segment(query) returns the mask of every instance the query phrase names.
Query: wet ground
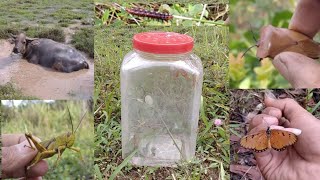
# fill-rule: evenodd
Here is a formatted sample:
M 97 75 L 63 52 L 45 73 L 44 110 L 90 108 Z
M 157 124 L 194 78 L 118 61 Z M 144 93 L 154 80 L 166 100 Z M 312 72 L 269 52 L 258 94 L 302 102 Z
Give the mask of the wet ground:
M 85 69 L 78 71 L 70 73 L 64 73 L 55 71 L 51 69 L 42 67 L 42 66 L 29 63 L 25 60 L 17 56 L 10 56 L 12 50 L 14 45 L 10 43 L 6 40 L 1 39 L 0 42 L 0 85 L 3 85 L 9 82 L 13 84 L 15 88 L 20 89 L 24 95 L 29 96 L 33 96 L 42 99 L 86 99 L 91 97 L 93 93 L 94 83 L 94 67 L 93 60 L 86 61 L 89 63 L 90 69 Z

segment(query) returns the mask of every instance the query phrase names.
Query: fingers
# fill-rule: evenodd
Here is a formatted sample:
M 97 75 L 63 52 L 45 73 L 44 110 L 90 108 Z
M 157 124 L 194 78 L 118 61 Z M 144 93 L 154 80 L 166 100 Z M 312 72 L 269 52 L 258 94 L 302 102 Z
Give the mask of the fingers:
M 306 125 L 314 123 L 314 122 L 318 120 L 308 112 L 298 104 L 295 100 L 287 98 L 288 99 L 275 99 L 272 97 L 267 93 L 266 92 L 265 99 L 265 103 L 267 107 L 272 107 L 274 111 L 276 111 L 275 108 L 282 112 L 284 117 L 289 120 L 291 125 L 293 124 L 296 125 L 292 127 L 302 128 L 300 126 L 304 124 Z M 275 113 L 279 113 L 280 112 L 273 112 Z
M 275 67 L 284 77 L 284 78 L 288 80 L 293 87 L 298 88 L 315 88 L 320 87 L 320 74 L 319 70 L 320 68 L 320 64 L 316 61 L 310 58 L 298 53 L 290 52 L 284 52 L 277 55 L 272 62 Z
M 297 31 L 306 35 L 310 37 L 310 38 L 314 37 L 316 33 L 320 30 L 320 20 L 319 22 L 320 16 L 319 10 L 320 8 L 320 1 L 314 0 L 300 0 L 293 16 L 290 23 L 289 28 L 290 29 Z
M 1 164 L 2 170 L 2 178 L 14 178 L 25 177 L 26 173 L 26 168 L 32 160 L 36 155 L 37 154 L 37 150 L 33 150 L 29 148 L 29 144 L 27 140 L 26 140 L 22 142 L 22 143 L 7 147 L 3 147 L 2 152 L 2 160 Z M 47 171 L 48 167 L 43 163 L 47 163 L 43 161 L 40 165 L 36 165 L 28 170 L 29 173 L 30 171 L 30 177 L 35 177 L 44 175 L 44 171 Z M 41 168 L 41 170 L 39 169 L 37 168 Z
M 25 135 L 23 134 L 3 134 L 1 135 L 2 137 L 2 145 L 5 147 L 12 146 L 20 143 L 24 141 L 25 139 L 26 141 Z
M 29 169 L 27 173 L 27 177 L 30 177 L 35 178 L 40 176 L 40 177 L 45 175 L 48 170 L 49 166 L 48 168 L 48 163 L 46 161 L 42 160 L 40 161 Z
M 266 130 L 268 126 L 273 125 L 278 125 L 278 119 L 275 117 L 268 115 L 264 114 L 260 114 L 256 116 L 252 119 L 252 120 L 249 127 L 250 133 L 255 133 L 261 130 Z
M 278 118 L 276 119 L 280 119 L 282 117 L 282 113 L 280 109 L 273 107 L 267 107 L 261 112 L 264 114 L 265 114 Z

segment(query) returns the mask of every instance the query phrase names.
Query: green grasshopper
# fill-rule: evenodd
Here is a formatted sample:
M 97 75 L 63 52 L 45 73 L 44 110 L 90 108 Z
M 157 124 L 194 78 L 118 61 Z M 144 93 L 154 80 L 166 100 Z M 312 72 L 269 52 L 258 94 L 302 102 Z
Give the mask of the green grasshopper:
M 31 133 L 25 133 L 25 136 L 28 141 L 29 144 L 31 149 L 35 150 L 35 148 L 38 150 L 38 152 L 35 157 L 30 163 L 30 164 L 27 168 L 27 170 L 31 167 L 38 163 L 40 160 L 52 157 L 56 154 L 58 154 L 57 160 L 56 161 L 54 167 L 56 167 L 61 158 L 61 156 L 65 149 L 70 149 L 80 154 L 82 160 L 82 156 L 79 148 L 72 147 L 75 141 L 75 133 L 79 127 L 86 113 L 85 112 L 74 132 L 73 127 L 73 125 L 71 116 L 69 108 L 68 107 L 69 117 L 71 122 L 72 128 L 72 132 L 68 132 L 59 136 L 55 137 L 45 141 L 39 142 L 33 137 Z M 33 147 L 30 141 L 32 141 L 35 147 L 36 148 Z

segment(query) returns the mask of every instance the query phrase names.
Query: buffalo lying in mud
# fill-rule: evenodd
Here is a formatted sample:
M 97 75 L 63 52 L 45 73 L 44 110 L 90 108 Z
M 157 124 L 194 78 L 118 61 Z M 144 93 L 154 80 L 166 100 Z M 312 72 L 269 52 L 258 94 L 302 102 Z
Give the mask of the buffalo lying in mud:
M 62 72 L 70 72 L 77 71 L 81 69 L 89 69 L 89 65 L 86 61 L 86 59 L 80 52 L 73 48 L 64 44 L 56 42 L 50 39 L 40 38 L 31 38 L 27 37 L 24 33 L 22 33 L 16 36 L 12 36 L 14 39 L 15 45 L 13 49 L 13 54 L 19 54 L 29 62 L 31 63 L 38 64 L 42 66 L 55 69 Z

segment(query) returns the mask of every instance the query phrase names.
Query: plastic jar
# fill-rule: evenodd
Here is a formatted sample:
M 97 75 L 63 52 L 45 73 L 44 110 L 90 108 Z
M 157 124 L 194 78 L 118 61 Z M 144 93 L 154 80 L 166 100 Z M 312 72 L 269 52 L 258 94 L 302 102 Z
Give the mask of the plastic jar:
M 175 166 L 178 161 L 191 159 L 195 153 L 198 122 L 203 76 L 203 70 L 200 58 L 192 53 L 194 41 L 190 36 L 171 32 L 148 32 L 136 34 L 133 38 L 133 46 L 134 50 L 128 53 L 123 60 L 121 68 L 121 115 L 122 137 L 122 154 L 124 158 L 134 153 L 134 155 L 131 160 L 131 164 L 149 166 Z

